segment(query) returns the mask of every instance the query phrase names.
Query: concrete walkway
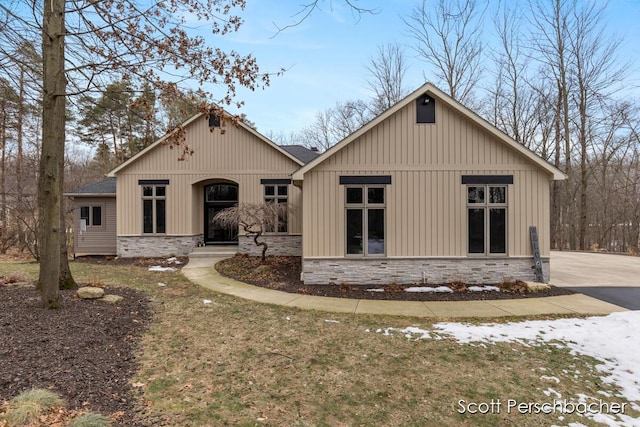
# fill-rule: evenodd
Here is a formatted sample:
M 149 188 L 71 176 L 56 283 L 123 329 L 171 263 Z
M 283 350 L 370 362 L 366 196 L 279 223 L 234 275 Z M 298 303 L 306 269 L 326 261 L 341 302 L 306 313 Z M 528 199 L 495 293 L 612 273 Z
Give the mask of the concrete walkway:
M 189 262 L 182 270 L 183 275 L 192 282 L 211 290 L 259 302 L 284 306 L 332 312 L 364 314 L 375 314 L 433 318 L 456 318 L 521 316 L 555 314 L 602 315 L 628 310 L 621 307 L 580 294 L 553 297 L 501 300 L 450 302 L 431 302 L 362 300 L 313 296 L 283 292 L 250 285 L 221 276 L 213 267 L 215 263 L 227 257 L 211 257 L 191 258 Z

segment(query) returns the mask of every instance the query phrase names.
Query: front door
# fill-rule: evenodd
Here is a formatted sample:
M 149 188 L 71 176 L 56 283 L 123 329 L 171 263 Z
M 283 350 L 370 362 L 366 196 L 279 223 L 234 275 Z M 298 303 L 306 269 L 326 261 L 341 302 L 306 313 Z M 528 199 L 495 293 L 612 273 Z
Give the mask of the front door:
M 213 218 L 217 213 L 238 203 L 238 185 L 230 183 L 219 183 L 205 186 L 204 203 L 204 236 L 205 244 L 236 244 L 238 241 L 237 227 L 225 228 L 213 223 Z

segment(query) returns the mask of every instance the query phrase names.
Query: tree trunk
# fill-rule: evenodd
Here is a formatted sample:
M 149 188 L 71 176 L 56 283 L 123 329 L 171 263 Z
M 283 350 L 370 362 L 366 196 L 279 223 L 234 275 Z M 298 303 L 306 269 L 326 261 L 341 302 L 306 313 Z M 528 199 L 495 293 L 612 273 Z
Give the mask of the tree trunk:
M 60 220 L 61 226 L 61 236 L 60 259 L 59 289 L 77 289 L 78 285 L 71 274 L 68 257 L 68 248 L 66 234 L 66 225 L 64 209 L 61 209 L 61 216 Z M 61 167 L 63 169 L 64 161 Z M 63 192 L 61 188 L 61 195 Z
M 43 307 L 51 309 L 59 308 L 60 253 L 62 232 L 61 225 L 61 183 L 63 176 L 63 171 L 60 166 L 64 155 L 65 131 L 65 96 L 66 90 L 64 44 L 65 25 L 64 24 L 65 0 L 43 0 L 42 50 L 43 60 L 43 80 L 42 141 L 39 174 L 39 188 L 38 192 L 40 233 L 40 266 L 38 286 L 41 291 Z

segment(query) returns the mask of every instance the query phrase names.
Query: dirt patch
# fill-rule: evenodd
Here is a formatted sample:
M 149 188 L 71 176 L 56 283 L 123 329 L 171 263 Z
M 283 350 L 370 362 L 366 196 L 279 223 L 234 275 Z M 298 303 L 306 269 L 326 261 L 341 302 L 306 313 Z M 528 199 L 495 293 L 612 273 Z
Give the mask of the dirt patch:
M 61 308 L 57 310 L 45 310 L 40 307 L 40 295 L 34 286 L 26 284 L 0 284 L 0 400 L 7 400 L 30 388 L 46 388 L 63 397 L 68 403 L 70 408 L 94 411 L 113 418 L 116 426 L 141 426 L 146 424 L 134 420 L 134 398 L 129 380 L 137 370 L 135 354 L 138 343 L 151 317 L 148 300 L 142 292 L 125 288 L 105 288 L 106 292 L 124 297 L 122 302 L 111 304 L 96 300 L 81 300 L 75 297 L 75 291 L 61 291 Z
M 145 267 L 155 266 L 172 267 L 180 270 L 188 261 L 188 257 L 147 258 L 125 258 L 113 256 L 83 256 L 81 257 L 77 257 L 74 261 L 78 263 L 83 263 L 105 265 L 131 265 Z
M 404 285 L 394 284 L 382 286 L 378 284 L 364 285 L 335 284 L 319 285 L 306 285 L 300 280 L 301 264 L 301 257 L 288 257 L 280 256 L 268 257 L 265 263 L 261 263 L 260 258 L 244 255 L 237 255 L 231 258 L 224 260 L 216 264 L 216 269 L 222 274 L 240 281 L 267 288 L 286 292 L 329 297 L 363 299 L 382 300 L 429 301 L 462 301 L 489 300 L 544 297 L 575 294 L 570 290 L 553 286 L 548 289 L 537 292 L 529 292 L 522 281 L 507 281 L 493 286 L 499 287 L 501 291 L 491 290 L 473 290 L 472 286 L 460 282 L 441 284 L 424 284 Z M 429 288 L 433 292 L 411 292 L 406 289 L 418 287 Z M 449 288 L 452 292 L 435 291 L 443 287 Z

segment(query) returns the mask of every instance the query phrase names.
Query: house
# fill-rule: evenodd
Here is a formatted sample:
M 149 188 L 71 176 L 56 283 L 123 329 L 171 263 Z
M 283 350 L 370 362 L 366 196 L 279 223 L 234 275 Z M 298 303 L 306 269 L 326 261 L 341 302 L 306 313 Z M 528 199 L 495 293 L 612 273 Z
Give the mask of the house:
M 534 280 L 536 272 L 529 227 L 536 226 L 544 282 L 549 280 L 550 220 L 549 182 L 566 178 L 563 173 L 428 82 L 354 133 L 317 157 L 312 152 L 305 158 L 275 144 L 247 126 L 229 127 L 225 135 L 212 131 L 202 114 L 185 123 L 186 137 L 197 153 L 187 161 L 177 163 L 174 153 L 158 141 L 108 174 L 117 180 L 116 199 L 117 215 L 116 251 L 119 256 L 187 255 L 200 240 L 207 244 L 238 241 L 238 252 L 249 253 L 256 249 L 246 236 L 237 236 L 238 230 L 219 230 L 209 220 L 219 210 L 239 202 L 273 200 L 294 206 L 285 224 L 266 236 L 274 253 L 302 256 L 302 278 L 307 284 L 438 283 L 460 280 L 469 283 L 490 283 L 510 279 Z
M 95 255 L 114 255 L 116 251 L 116 178 L 108 178 L 102 181 L 77 189 L 65 194 L 71 199 L 74 215 L 74 256 Z

